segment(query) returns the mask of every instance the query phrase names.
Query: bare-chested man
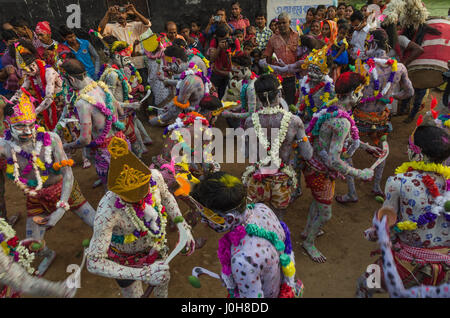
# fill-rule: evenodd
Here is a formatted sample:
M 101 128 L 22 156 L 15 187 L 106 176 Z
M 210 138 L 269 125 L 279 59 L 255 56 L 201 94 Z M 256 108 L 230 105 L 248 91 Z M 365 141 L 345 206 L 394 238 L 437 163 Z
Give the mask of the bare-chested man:
M 218 256 L 222 267 L 221 278 L 228 291 L 230 298 L 291 298 L 302 297 L 302 283 L 295 280 L 295 259 L 292 247 L 290 232 L 286 224 L 278 219 L 274 212 L 268 207 L 262 203 L 248 204 L 245 187 L 238 178 L 223 172 L 218 172 L 209 176 L 194 188 L 191 194 L 201 208 L 202 219 L 210 228 L 219 233 L 226 233 L 219 241 Z
M 63 75 L 67 80 L 70 86 L 77 92 L 78 96 L 75 106 L 78 111 L 81 130 L 79 138 L 75 141 L 64 145 L 64 149 L 69 149 L 86 147 L 91 148 L 95 155 L 95 164 L 97 173 L 105 187 L 106 187 L 110 156 L 107 147 L 113 136 L 126 140 L 123 131 L 125 127 L 118 119 L 118 111 L 122 108 L 131 107 L 138 108 L 140 104 L 136 103 L 125 104 L 117 101 L 109 90 L 108 86 L 102 82 L 96 82 L 86 75 L 86 71 L 82 63 L 74 59 L 68 59 L 60 66 L 63 71 Z
M 450 197 L 449 185 L 450 175 L 449 168 L 442 164 L 450 155 L 450 135 L 442 128 L 421 125 L 417 128 L 409 140 L 408 155 L 411 161 L 403 164 L 395 170 L 396 175 L 389 178 L 385 186 L 386 198 L 382 209 L 390 209 L 396 217 L 396 221 L 391 224 L 391 237 L 393 241 L 392 251 L 395 262 L 389 266 L 396 266 L 403 284 L 407 288 L 421 284 L 437 286 L 448 281 L 448 276 L 450 265 L 450 240 L 449 235 L 450 215 L 448 208 Z M 382 290 L 368 289 L 366 273 L 358 279 L 358 287 L 356 293 L 358 297 L 369 297 Z M 377 237 L 375 228 L 371 228 L 364 233 L 368 240 L 375 241 Z M 382 259 L 378 259 L 377 264 L 382 266 Z M 381 287 L 385 288 L 384 280 Z
M 166 70 L 173 75 L 181 76 L 179 80 L 166 80 L 164 84 L 176 86 L 177 92 L 172 102 L 165 106 L 163 111 L 156 117 L 150 120 L 151 125 L 165 126 L 174 121 L 181 112 L 190 110 L 194 110 L 204 96 L 209 93 L 211 85 L 206 73 L 205 75 L 194 63 L 189 63 L 186 52 L 182 47 L 175 46 L 171 46 L 166 49 L 164 53 L 167 66 Z
M 28 94 L 22 93 L 18 103 L 14 105 L 8 105 L 5 109 L 5 116 L 12 130 L 5 131 L 5 138 L 0 140 L 0 155 L 7 158 L 6 174 L 25 194 L 27 198 L 27 212 L 26 237 L 42 241 L 47 228 L 55 226 L 67 211 L 71 210 L 75 213 L 86 223 L 92 227 L 95 211 L 83 196 L 76 180 L 75 182 L 71 167 L 74 161 L 68 159 L 63 149 L 61 140 L 57 134 L 50 132 L 46 132 L 44 128 L 36 126 L 36 115 L 34 107 Z M 57 253 L 46 247 L 40 254 L 44 259 L 39 266 L 38 271 L 39 275 L 44 275 Z
M 168 250 L 166 234 L 166 226 L 168 217 L 173 221 L 182 214 L 175 199 L 168 189 L 160 172 L 156 170 L 151 170 L 132 153 L 128 151 L 127 143 L 122 139 L 114 137 L 108 147 L 111 155 L 111 164 L 108 176 L 108 191 L 100 202 L 94 226 L 94 232 L 87 254 L 87 267 L 89 271 L 95 274 L 116 279 L 121 289 L 123 296 L 137 298 L 143 295 L 142 282 L 153 285 L 155 297 L 167 297 L 170 276 L 169 267 L 164 261 L 168 254 Z M 183 220 L 176 225 L 185 229 L 187 236 L 186 248 L 189 255 L 193 253 L 195 248 L 195 243 L 187 223 Z
M 281 91 L 282 86 L 277 78 L 273 75 L 262 75 L 254 84 L 258 102 L 265 107 L 246 119 L 245 128 L 254 128 L 257 138 L 263 150 L 268 152 L 266 156 L 259 151 L 258 144 L 249 143 L 250 155 L 259 153 L 259 161 L 254 165 L 248 167 L 243 176 L 243 182 L 248 188 L 248 196 L 256 202 L 262 202 L 271 206 L 281 219 L 291 200 L 291 195 L 298 185 L 295 171 L 290 165 L 291 156 L 294 143 L 298 143 L 299 153 L 306 161 L 312 157 L 312 149 L 306 136 L 302 120 L 288 111 L 280 107 Z
M 354 117 L 361 136 L 368 136 L 368 141 L 375 145 L 378 145 L 381 137 L 392 131 L 392 127 L 389 121 L 390 117 L 390 112 L 387 105 L 392 103 L 392 98 L 403 100 L 410 97 L 414 94 L 414 90 L 408 76 L 406 67 L 402 64 L 390 59 L 386 56 L 387 42 L 387 35 L 385 31 L 381 29 L 370 32 L 370 42 L 367 42 L 366 56 L 371 57 L 364 64 L 365 71 L 370 78 L 370 84 L 366 86 L 363 92 L 363 98 L 353 112 Z M 358 201 L 357 195 L 353 178 L 348 175 L 347 180 L 349 191 L 347 195 L 341 196 L 337 196 L 336 200 L 341 203 L 354 202 Z M 380 186 L 385 164 L 384 161 L 375 171 L 374 183 L 372 192 L 375 195 L 384 196 Z M 356 64 L 357 69 L 359 61 L 357 59 Z M 349 163 L 353 164 L 350 158 Z
M 311 140 L 314 150 L 313 158 L 305 163 L 304 173 L 307 186 L 311 189 L 313 200 L 309 212 L 306 227 L 302 235 L 304 239 L 303 246 L 314 262 L 324 263 L 327 259 L 315 246 L 315 238 L 321 234 L 321 229 L 325 223 L 331 219 L 332 205 L 336 178 L 350 175 L 363 180 L 370 180 L 373 176 L 373 169 L 355 169 L 343 160 L 344 148 L 345 144 L 351 143 L 348 153 L 353 153 L 359 146 L 359 139 L 358 130 L 348 111 L 355 105 L 362 96 L 361 92 L 364 82 L 364 78 L 358 74 L 348 72 L 341 75 L 336 84 L 336 92 L 340 101 L 315 114 L 306 131 L 312 135 Z M 378 154 L 378 150 L 372 149 Z

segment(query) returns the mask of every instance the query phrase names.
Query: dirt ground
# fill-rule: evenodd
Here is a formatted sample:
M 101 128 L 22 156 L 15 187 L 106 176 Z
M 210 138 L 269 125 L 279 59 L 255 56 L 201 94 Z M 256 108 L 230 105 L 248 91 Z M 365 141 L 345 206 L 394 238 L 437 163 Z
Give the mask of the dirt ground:
M 308 208 L 313 198 L 302 180 L 303 195 L 289 208 L 285 221 L 290 228 L 296 260 L 297 277 L 301 279 L 305 286 L 304 297 L 354 297 L 357 279 L 376 258 L 370 256 L 370 252 L 377 249 L 377 244 L 366 241 L 363 236 L 363 231 L 369 227 L 374 213 L 380 206 L 371 194 L 371 184 L 357 181 L 359 200 L 356 204 L 343 205 L 333 202 L 333 217 L 324 227 L 326 234 L 317 240 L 317 247 L 327 258 L 326 264 L 317 264 L 311 261 L 301 247 L 300 234 L 306 223 Z M 202 249 L 198 250 L 190 257 L 178 255 L 171 263 L 171 277 L 168 297 L 183 298 L 226 298 L 226 291 L 218 280 L 207 277 L 201 277 L 202 288 L 198 289 L 192 287 L 187 280 L 194 266 L 201 266 L 219 274 L 220 266 L 216 252 L 219 236 L 200 222 L 194 229 L 194 237 L 207 237 L 208 241 Z M 56 227 L 47 233 L 45 238 L 49 247 L 57 251 L 57 256 L 52 266 L 44 277 L 53 281 L 65 279 L 69 274 L 65 270 L 69 264 L 81 264 L 82 240 L 92 236 L 92 230 L 74 214 L 69 212 L 63 218 Z M 407 125 L 402 122 L 405 117 L 393 117 L 394 132 L 389 136 L 390 152 L 383 178 L 383 187 L 388 176 L 392 175 L 396 167 L 407 160 L 406 150 L 408 137 L 415 126 L 414 122 Z M 84 267 L 81 278 L 81 286 L 76 297 L 88 298 L 97 297 L 120 297 L 119 288 L 113 279 L 92 275 Z M 74 167 L 74 174 L 87 199 L 95 209 L 103 194 L 101 188 L 92 189 L 92 185 L 96 178 L 95 168 L 84 170 L 80 165 L 80 157 L 79 152 L 75 158 L 78 165 Z M 8 214 L 20 212 L 23 216 L 15 227 L 20 238 L 25 237 L 25 198 L 15 185 L 8 181 L 6 191 Z M 146 126 L 155 142 L 143 160 L 149 164 L 151 156 L 156 155 L 161 146 L 162 128 L 151 128 Z M 359 150 L 355 156 L 354 162 L 358 168 L 369 167 L 374 159 Z M 245 164 L 223 164 L 223 170 L 238 176 L 245 170 Z M 346 194 L 346 183 L 338 181 L 336 187 L 336 194 Z M 169 243 L 172 248 L 176 244 L 178 233 L 169 233 Z M 226 126 L 224 119 L 219 119 L 218 126 L 222 128 Z M 180 202 L 181 212 L 186 213 L 186 206 Z M 430 97 L 427 98 L 425 111 L 429 109 Z M 431 92 L 439 98 L 443 94 L 436 92 Z

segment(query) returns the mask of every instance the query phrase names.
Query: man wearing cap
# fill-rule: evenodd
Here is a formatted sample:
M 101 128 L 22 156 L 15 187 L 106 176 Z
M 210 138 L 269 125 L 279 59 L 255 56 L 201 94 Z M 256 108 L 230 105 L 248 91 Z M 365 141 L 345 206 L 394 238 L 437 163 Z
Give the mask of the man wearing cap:
M 166 225 L 169 217 L 173 222 L 182 215 L 175 199 L 169 191 L 160 171 L 151 170 L 130 151 L 126 142 L 122 139 L 113 137 L 108 147 L 111 157 L 111 161 L 108 176 L 108 191 L 100 202 L 94 226 L 94 233 L 87 251 L 87 268 L 91 273 L 115 279 L 120 287 L 123 297 L 136 298 L 143 296 L 142 281 L 154 287 L 154 293 L 156 297 L 168 297 L 168 286 L 170 277 L 169 266 L 163 262 L 168 254 L 168 247 L 166 243 Z M 193 253 L 196 246 L 188 225 L 184 219 L 179 223 L 186 231 L 188 237 L 186 247 L 189 256 Z

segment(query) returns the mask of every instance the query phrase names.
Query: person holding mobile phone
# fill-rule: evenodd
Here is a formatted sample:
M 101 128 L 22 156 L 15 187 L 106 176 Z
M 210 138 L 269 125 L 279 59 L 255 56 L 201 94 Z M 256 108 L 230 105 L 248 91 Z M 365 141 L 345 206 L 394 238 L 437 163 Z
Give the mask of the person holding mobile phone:
M 207 26 L 205 29 L 205 34 L 208 40 L 212 40 L 211 39 L 215 33 L 218 27 L 222 25 L 226 28 L 227 28 L 230 34 L 234 33 L 235 28 L 231 25 L 227 23 L 226 13 L 225 9 L 221 8 L 221 9 L 216 10 L 215 15 L 211 16 L 211 17 Z

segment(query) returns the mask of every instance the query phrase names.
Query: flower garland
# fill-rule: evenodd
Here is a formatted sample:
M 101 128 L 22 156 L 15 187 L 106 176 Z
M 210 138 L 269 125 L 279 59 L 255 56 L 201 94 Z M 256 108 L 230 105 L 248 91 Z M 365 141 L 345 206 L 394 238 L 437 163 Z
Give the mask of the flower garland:
M 11 256 L 14 258 L 14 262 L 18 263 L 25 268 L 25 269 L 29 274 L 33 274 L 35 270 L 31 266 L 35 258 L 34 253 L 30 253 L 28 249 L 24 245 L 19 244 L 19 240 L 14 230 L 4 219 L 0 219 L 0 246 L 3 252 L 7 256 Z M 0 278 L 6 274 L 0 274 Z
M 92 141 L 87 147 L 96 147 L 102 145 L 105 141 L 107 137 L 110 132 L 113 125 L 116 129 L 120 130 L 124 130 L 125 128 L 124 124 L 118 120 L 114 113 L 114 109 L 112 105 L 113 100 L 112 95 L 109 90 L 107 85 L 101 81 L 97 82 L 93 81 L 93 82 L 85 87 L 80 93 L 77 100 L 82 99 L 92 105 L 96 108 L 106 117 L 104 130 L 103 130 L 102 134 L 98 136 L 96 140 Z M 97 87 L 102 88 L 105 93 L 106 99 L 106 105 L 99 102 L 96 103 L 95 99 L 87 94 L 91 91 Z
M 218 257 L 222 267 L 222 272 L 225 276 L 229 276 L 232 274 L 231 265 L 231 246 L 239 246 L 240 242 L 244 239 L 246 235 L 259 237 L 268 240 L 275 247 L 277 251 L 281 253 L 280 258 L 280 265 L 282 266 L 283 274 L 289 278 L 293 278 L 295 274 L 295 266 L 290 256 L 292 252 L 292 247 L 290 237 L 290 233 L 287 225 L 282 222 L 280 222 L 285 233 L 286 237 L 284 242 L 280 240 L 275 232 L 265 230 L 265 229 L 255 224 L 247 224 L 244 228 L 243 224 L 238 226 L 233 230 L 226 234 L 219 240 L 218 249 Z M 246 209 L 254 209 L 255 205 L 253 204 L 249 204 Z
M 111 67 L 107 67 L 107 64 L 103 64 L 102 68 L 105 67 L 105 69 L 101 70 L 98 75 L 98 78 L 104 82 L 101 78 L 105 79 L 110 73 L 114 72 L 117 74 L 122 86 L 123 94 L 124 101 L 128 101 L 131 97 L 129 95 L 132 89 L 130 84 L 129 83 L 127 78 L 123 72 L 123 71 L 119 69 L 117 65 L 112 65 Z
M 199 113 L 195 112 L 190 112 L 187 114 L 183 113 L 179 114 L 174 124 L 170 125 L 166 127 L 163 133 L 163 138 L 167 138 L 167 135 L 172 131 L 177 129 L 186 127 L 192 124 L 197 120 L 201 121 L 202 125 L 209 127 L 210 125 L 208 121 L 204 116 Z
M 42 189 L 43 185 L 48 179 L 51 172 L 56 172 L 51 168 L 53 167 L 52 150 L 51 146 L 52 142 L 50 134 L 42 127 L 36 125 L 33 134 L 33 140 L 36 140 L 36 146 L 30 155 L 19 146 L 11 141 L 12 138 L 10 130 L 5 131 L 5 139 L 11 147 L 11 158 L 7 158 L 6 176 L 10 179 L 26 194 L 32 196 L 36 196 L 38 191 Z M 27 180 L 20 176 L 17 154 L 28 160 L 28 164 L 22 171 L 22 175 L 27 175 L 34 170 L 37 180 Z M 44 145 L 44 159 L 45 163 L 40 160 L 39 156 Z M 42 172 L 42 176 L 39 171 L 40 169 Z
M 247 167 L 242 177 L 243 183 L 248 184 L 250 176 L 254 174 L 258 168 L 267 166 L 271 163 L 274 165 L 284 173 L 289 176 L 293 183 L 293 187 L 297 188 L 297 180 L 295 170 L 290 166 L 285 166 L 279 156 L 279 150 L 286 137 L 291 119 L 293 115 L 290 112 L 278 107 L 267 107 L 252 115 L 252 119 L 255 131 L 256 134 L 260 143 L 268 152 L 266 157 L 255 165 L 251 165 Z M 280 131 L 278 136 L 271 145 L 264 134 L 259 119 L 259 115 L 273 115 L 280 113 L 284 115 L 280 125 Z
M 303 95 L 303 101 L 298 109 L 303 112 L 306 107 L 309 114 L 311 116 L 319 110 L 328 103 L 330 96 L 332 92 L 332 85 L 333 81 L 327 74 L 323 81 L 312 88 L 308 85 L 310 81 L 309 76 L 305 76 L 300 83 L 301 91 Z M 324 94 L 319 97 L 323 103 L 320 107 L 316 107 L 313 96 L 322 88 L 324 88 Z
M 176 88 L 176 94 L 178 97 L 181 88 L 182 82 L 187 76 L 197 76 L 201 78 L 204 84 L 205 88 L 205 96 L 209 95 L 212 87 L 211 81 L 210 81 L 209 77 L 204 75 L 201 69 L 199 69 L 197 65 L 192 62 L 188 64 L 189 69 L 183 72 L 180 76 L 180 80 L 177 85 Z
M 116 199 L 115 204 L 116 209 L 122 209 L 126 208 L 128 213 L 127 213 L 136 229 L 133 233 L 125 235 L 113 235 L 112 242 L 119 244 L 130 244 L 136 241 L 137 239 L 148 236 L 153 239 L 155 249 L 159 251 L 165 247 L 167 241 L 166 236 L 167 215 L 165 207 L 161 203 L 160 193 L 156 183 L 151 177 L 150 182 L 150 192 L 142 201 L 136 204 L 126 204 L 119 198 Z M 159 226 L 159 230 L 155 230 L 151 228 L 151 222 L 145 220 L 145 210 L 147 205 L 152 206 L 155 211 L 160 214 L 155 222 Z
M 398 167 L 395 172 L 397 174 L 401 174 L 415 170 L 427 172 L 433 172 L 442 175 L 446 180 L 446 190 L 444 195 L 441 194 L 433 178 L 427 175 L 422 176 L 422 181 L 432 197 L 434 198 L 434 206 L 418 217 L 417 221 L 406 221 L 397 223 L 394 229 L 397 233 L 408 230 L 414 230 L 431 222 L 435 221 L 437 217 L 442 213 L 445 217 L 446 221 L 450 222 L 450 211 L 446 211 L 445 207 L 446 203 L 450 201 L 450 167 L 443 166 L 442 164 L 435 164 L 433 163 L 427 164 L 422 161 L 420 162 L 407 162 Z
M 365 62 L 364 67 L 367 72 L 365 80 L 371 81 L 366 78 L 370 76 L 371 73 L 373 80 L 374 96 L 365 98 L 360 101 L 361 104 L 370 103 L 380 99 L 387 94 L 391 87 L 393 83 L 396 73 L 398 70 L 398 62 L 394 59 L 388 59 L 370 58 Z M 379 79 L 378 72 L 374 64 L 387 65 L 391 65 L 391 72 L 387 83 L 380 93 L 380 84 Z
M 307 134 L 311 134 L 314 136 L 318 136 L 320 132 L 321 127 L 324 122 L 332 118 L 345 118 L 350 122 L 351 126 L 350 130 L 352 139 L 356 141 L 360 139 L 359 136 L 359 131 L 353 119 L 348 112 L 344 111 L 340 109 L 336 106 L 332 106 L 322 110 L 318 113 L 314 114 L 312 119 L 308 127 L 305 131 Z

